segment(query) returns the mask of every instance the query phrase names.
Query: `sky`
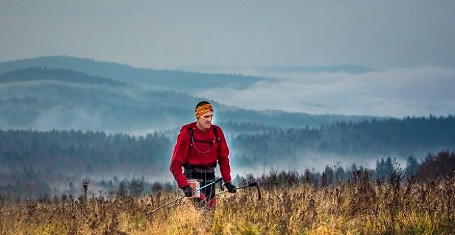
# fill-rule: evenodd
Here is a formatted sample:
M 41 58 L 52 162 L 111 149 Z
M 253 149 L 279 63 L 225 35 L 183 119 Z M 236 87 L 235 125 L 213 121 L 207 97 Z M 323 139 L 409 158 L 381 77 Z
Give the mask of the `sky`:
M 449 89 L 455 87 L 455 0 L 425 1 L 421 0 L 347 1 L 240 0 L 162 1 L 133 0 L 129 1 L 111 0 L 107 1 L 31 0 L 8 1 L 0 0 L 0 62 L 40 56 L 63 55 L 120 63 L 142 68 L 222 72 L 273 77 L 273 81 L 259 83 L 248 89 L 226 90 L 208 90 L 200 94 L 212 97 L 221 103 L 264 109 L 281 109 L 289 111 L 317 113 L 366 114 L 399 116 L 455 113 L 455 97 Z M 330 66 L 346 64 L 368 66 L 376 71 L 367 74 L 322 73 L 318 74 L 298 73 L 266 73 L 257 69 L 269 66 Z M 260 95 L 261 99 L 251 99 Z

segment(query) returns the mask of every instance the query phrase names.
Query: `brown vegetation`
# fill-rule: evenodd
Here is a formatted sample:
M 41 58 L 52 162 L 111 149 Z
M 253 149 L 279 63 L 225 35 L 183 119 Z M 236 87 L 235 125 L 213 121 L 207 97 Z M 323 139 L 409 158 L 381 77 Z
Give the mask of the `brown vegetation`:
M 67 198 L 39 201 L 12 202 L 4 198 L 0 199 L 0 234 L 449 234 L 455 230 L 455 176 L 432 181 L 418 181 L 410 180 L 403 183 L 399 175 L 394 173 L 386 181 L 372 180 L 367 170 L 353 173 L 349 182 L 326 186 L 315 186 L 306 182 L 296 180 L 295 172 L 281 174 L 288 182 L 273 183 L 273 175 L 258 179 L 263 199 L 259 200 L 256 188 L 247 188 L 240 190 L 235 194 L 224 193 L 219 195 L 216 211 L 208 211 L 197 209 L 185 198 L 147 216 L 148 212 L 180 196 L 180 192 L 170 193 L 156 193 L 152 196 L 137 198 L 127 196 L 107 198 L 90 197 L 73 200 Z

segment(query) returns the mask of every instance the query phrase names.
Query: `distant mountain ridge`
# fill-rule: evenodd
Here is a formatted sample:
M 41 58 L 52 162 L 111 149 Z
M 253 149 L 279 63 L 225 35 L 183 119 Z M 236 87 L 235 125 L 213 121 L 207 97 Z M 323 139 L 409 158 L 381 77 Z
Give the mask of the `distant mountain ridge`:
M 71 70 L 85 73 L 89 75 L 110 78 L 122 82 L 134 85 L 147 86 L 160 89 L 171 89 L 175 91 L 192 92 L 194 93 L 204 89 L 216 87 L 240 87 L 248 86 L 262 79 L 250 76 L 223 74 L 209 74 L 188 72 L 137 68 L 122 64 L 106 62 L 101 62 L 90 59 L 83 59 L 74 57 L 62 56 L 49 56 L 47 57 L 41 57 L 5 62 L 0 62 L 0 74 L 32 67 L 44 67 L 50 69 L 54 69 L 58 68 Z
M 172 122 L 182 122 L 190 115 L 179 115 L 185 112 L 181 106 L 193 104 L 196 99 L 183 93 L 178 93 L 167 90 L 161 91 L 157 90 L 143 89 L 122 83 L 111 79 L 92 76 L 79 72 L 63 69 L 29 68 L 10 72 L 0 75 L 0 125 L 4 128 L 49 130 L 49 129 L 104 130 L 118 132 L 127 132 L 146 128 L 167 129 L 173 127 Z M 165 116 L 169 119 L 161 119 Z
M 185 66 L 177 68 L 180 70 L 202 73 L 220 73 L 220 71 L 235 71 L 242 71 L 248 74 L 253 73 L 266 74 L 273 73 L 271 74 L 279 73 L 283 74 L 292 73 L 297 73 L 301 74 L 306 73 L 339 73 L 356 74 L 372 72 L 377 71 L 377 69 L 365 66 L 360 65 L 340 64 L 342 65 L 326 66 L 266 66 L 242 67 L 216 66 Z
M 101 77 L 91 76 L 81 72 L 77 72 L 72 70 L 62 69 L 54 69 L 50 70 L 45 68 L 30 67 L 22 70 L 17 70 L 5 73 L 0 78 L 0 83 L 13 82 L 41 81 L 57 81 L 75 83 L 82 83 L 103 85 L 116 86 L 127 86 L 127 83 L 119 82 L 114 80 Z
M 264 78 L 221 74 L 203 74 L 174 71 L 159 71 L 135 68 L 130 66 L 71 57 L 39 57 L 37 58 L 0 63 L 0 128 L 49 130 L 53 129 L 98 130 L 110 132 L 145 133 L 151 131 L 176 129 L 183 123 L 194 121 L 193 109 L 196 102 L 202 99 L 209 99 L 216 107 L 216 123 L 221 124 L 225 123 L 235 133 L 255 132 L 265 128 L 314 127 L 344 121 L 358 121 L 374 118 L 363 116 L 322 115 L 313 115 L 302 113 L 291 113 L 278 110 L 274 111 L 258 111 L 222 105 L 208 98 L 195 96 L 198 90 L 207 87 L 246 87 Z M 251 124 L 249 128 L 239 128 L 247 123 Z
M 369 67 L 357 65 L 337 65 L 335 66 L 315 66 L 311 67 L 305 66 L 277 66 L 261 67 L 257 67 L 257 69 L 262 71 L 277 72 L 289 72 L 310 73 L 316 73 L 325 72 L 334 73 L 338 72 L 355 74 L 375 71 L 375 70 Z

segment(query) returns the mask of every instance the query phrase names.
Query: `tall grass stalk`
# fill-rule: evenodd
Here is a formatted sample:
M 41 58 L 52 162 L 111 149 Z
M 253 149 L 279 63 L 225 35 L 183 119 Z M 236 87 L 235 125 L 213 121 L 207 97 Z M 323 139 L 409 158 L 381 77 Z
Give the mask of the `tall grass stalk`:
M 169 193 L 157 193 L 151 196 L 137 197 L 124 196 L 107 199 L 86 195 L 83 200 L 58 199 L 46 201 L 32 201 L 16 202 L 2 198 L 0 202 L 0 234 L 9 234 L 451 234 L 455 229 L 455 217 L 453 209 L 455 186 L 454 177 L 433 181 L 416 182 L 411 180 L 404 182 L 395 176 L 383 181 L 372 181 L 368 172 L 357 172 L 352 179 L 345 183 L 325 186 L 316 186 L 305 182 L 295 181 L 291 183 L 270 185 L 262 188 L 262 200 L 258 200 L 256 188 L 248 188 L 240 190 L 235 194 L 223 193 L 218 198 L 216 211 L 207 211 L 194 207 L 191 201 L 185 198 L 148 216 L 147 212 L 179 196 L 181 192 Z M 259 185 L 266 185 L 266 181 L 260 181 Z

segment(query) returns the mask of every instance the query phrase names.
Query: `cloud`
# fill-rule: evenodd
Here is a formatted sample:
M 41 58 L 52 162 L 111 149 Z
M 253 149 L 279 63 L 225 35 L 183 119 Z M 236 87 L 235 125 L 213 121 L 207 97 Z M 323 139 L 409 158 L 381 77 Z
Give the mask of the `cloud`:
M 440 67 L 425 66 L 421 67 L 397 69 L 356 74 L 340 73 L 267 73 L 249 70 L 249 74 L 260 75 L 268 78 L 242 89 L 229 88 L 229 89 L 220 88 L 203 91 L 200 95 L 204 97 L 209 97 L 221 103 L 259 110 L 276 109 L 295 112 L 303 112 L 317 114 L 372 115 L 401 117 L 408 116 L 446 115 L 455 113 L 455 94 L 452 89 L 455 85 L 455 69 Z

